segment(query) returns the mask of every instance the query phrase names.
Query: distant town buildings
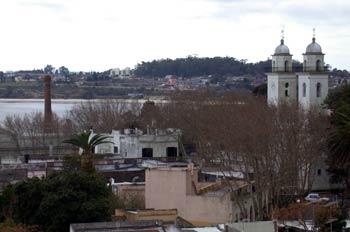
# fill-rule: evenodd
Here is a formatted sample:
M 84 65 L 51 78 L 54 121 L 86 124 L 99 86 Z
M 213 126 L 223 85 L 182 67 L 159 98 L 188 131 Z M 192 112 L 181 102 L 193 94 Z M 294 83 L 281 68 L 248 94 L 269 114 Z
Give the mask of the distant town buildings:
M 131 77 L 132 73 L 132 71 L 129 67 L 125 67 L 127 68 L 121 69 L 117 68 L 113 69 L 110 70 L 110 77 L 115 78 L 119 78 L 124 79 L 122 78 L 127 78 Z

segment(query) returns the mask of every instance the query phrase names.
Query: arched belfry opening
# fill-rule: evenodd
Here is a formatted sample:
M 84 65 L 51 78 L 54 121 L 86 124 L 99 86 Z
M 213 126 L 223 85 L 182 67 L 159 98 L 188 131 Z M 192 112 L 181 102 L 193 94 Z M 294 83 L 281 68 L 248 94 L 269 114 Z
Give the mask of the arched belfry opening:
M 288 72 L 289 71 L 288 68 L 288 61 L 285 61 L 284 66 L 284 72 Z
M 316 88 L 316 97 L 321 97 L 321 83 L 317 83 Z
M 321 62 L 322 61 L 318 60 L 316 62 L 316 70 L 317 72 L 322 71 L 321 66 Z

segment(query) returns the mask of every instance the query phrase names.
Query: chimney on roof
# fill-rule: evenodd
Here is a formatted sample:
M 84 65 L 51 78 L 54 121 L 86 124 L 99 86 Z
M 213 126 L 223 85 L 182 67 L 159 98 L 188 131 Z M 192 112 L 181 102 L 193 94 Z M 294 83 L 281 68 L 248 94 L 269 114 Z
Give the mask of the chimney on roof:
M 46 133 L 50 133 L 52 128 L 52 118 L 51 99 L 51 76 L 49 75 L 45 75 L 44 78 L 44 97 L 45 101 L 44 118 L 44 132 Z

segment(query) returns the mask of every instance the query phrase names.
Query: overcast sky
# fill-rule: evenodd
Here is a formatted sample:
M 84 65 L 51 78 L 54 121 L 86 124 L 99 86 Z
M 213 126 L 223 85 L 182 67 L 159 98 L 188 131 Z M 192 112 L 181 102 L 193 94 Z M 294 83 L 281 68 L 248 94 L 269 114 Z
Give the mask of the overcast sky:
M 285 31 L 285 44 L 289 47 L 294 59 L 302 60 L 302 54 L 312 38 L 312 29 L 316 27 L 316 39 L 326 54 L 325 62 L 340 69 L 350 69 L 350 0 L 176 0 L 0 0 L 0 71 L 41 68 L 48 64 L 58 67 L 63 65 L 74 71 L 103 71 L 111 68 L 128 66 L 133 68 L 138 62 L 156 59 L 184 57 L 195 54 L 200 57 L 229 56 L 254 62 L 265 60 L 273 53 L 281 38 L 281 29 L 284 24 Z

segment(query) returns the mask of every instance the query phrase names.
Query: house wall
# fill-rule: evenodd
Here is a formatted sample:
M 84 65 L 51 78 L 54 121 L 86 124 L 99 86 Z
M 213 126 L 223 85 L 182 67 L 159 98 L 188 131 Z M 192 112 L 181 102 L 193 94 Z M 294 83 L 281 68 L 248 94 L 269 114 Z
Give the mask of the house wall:
M 115 194 L 121 197 L 126 198 L 130 200 L 136 200 L 139 202 L 144 202 L 145 200 L 145 185 L 141 185 L 125 184 L 119 184 L 117 185 L 112 187 Z
M 165 209 L 177 208 L 179 216 L 197 225 L 205 225 L 217 223 L 223 223 L 231 219 L 232 211 L 232 203 L 228 194 L 217 196 L 195 195 L 192 186 L 192 180 L 195 184 L 198 177 L 197 176 L 197 169 L 177 168 L 159 168 L 146 170 L 146 190 L 145 192 L 146 208 Z

